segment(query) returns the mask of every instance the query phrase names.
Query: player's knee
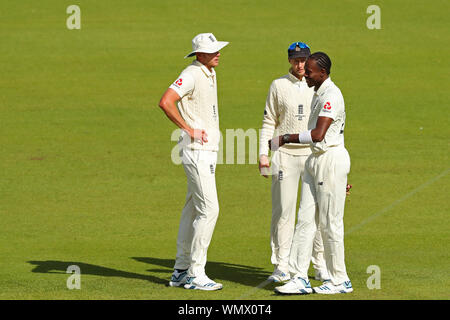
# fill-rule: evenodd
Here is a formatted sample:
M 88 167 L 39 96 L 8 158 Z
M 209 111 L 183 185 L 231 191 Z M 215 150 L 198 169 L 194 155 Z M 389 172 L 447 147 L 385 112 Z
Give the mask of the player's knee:
M 286 224 L 293 225 L 295 222 L 295 215 L 287 213 L 285 213 L 280 216 L 278 220 L 278 224 L 284 225 Z
M 296 232 L 302 232 L 302 233 L 310 235 L 314 235 L 317 229 L 315 222 L 316 221 L 299 220 L 297 224 L 295 229 L 299 231 Z
M 343 228 L 336 225 L 329 224 L 324 225 L 326 224 L 320 226 L 323 240 L 329 242 L 339 242 L 343 240 Z

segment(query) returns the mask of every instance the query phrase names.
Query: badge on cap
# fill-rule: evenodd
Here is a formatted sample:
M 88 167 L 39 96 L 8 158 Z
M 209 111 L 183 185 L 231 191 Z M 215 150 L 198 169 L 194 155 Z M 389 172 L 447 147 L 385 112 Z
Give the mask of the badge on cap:
M 301 51 L 300 47 L 298 45 L 295 47 L 295 51 Z

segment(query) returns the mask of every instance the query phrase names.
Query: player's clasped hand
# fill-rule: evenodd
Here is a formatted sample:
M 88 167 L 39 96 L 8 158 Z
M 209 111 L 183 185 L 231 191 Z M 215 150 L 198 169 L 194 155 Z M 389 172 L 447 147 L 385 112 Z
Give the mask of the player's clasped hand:
M 260 173 L 263 177 L 267 178 L 270 172 L 269 170 L 270 166 L 270 163 L 268 157 L 265 155 L 261 155 L 259 162 L 259 169 Z

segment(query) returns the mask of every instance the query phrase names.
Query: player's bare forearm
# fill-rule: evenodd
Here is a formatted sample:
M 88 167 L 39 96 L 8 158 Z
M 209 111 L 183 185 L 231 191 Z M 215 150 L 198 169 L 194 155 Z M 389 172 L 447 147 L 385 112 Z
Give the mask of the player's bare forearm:
M 173 123 L 186 132 L 191 138 L 200 140 L 201 144 L 208 142 L 208 136 L 205 130 L 192 128 L 188 126 L 180 114 L 175 104 L 180 98 L 176 92 L 173 89 L 169 88 L 164 94 L 160 100 L 159 105 L 166 115 Z
M 189 131 L 193 129 L 189 127 L 181 116 L 175 104 L 179 99 L 178 95 L 175 96 L 173 93 L 168 90 L 167 90 L 162 97 L 159 103 L 160 108 L 161 108 L 169 119 L 176 125 L 180 128 L 188 132 L 189 134 Z
M 312 142 L 321 142 L 324 138 L 327 131 L 333 120 L 332 118 L 324 117 L 319 117 L 315 128 L 311 132 L 311 138 Z M 299 138 L 299 134 L 289 134 L 289 138 L 285 141 L 282 136 L 276 137 L 269 141 L 269 147 L 271 150 L 275 150 L 287 143 L 298 143 L 300 142 Z
M 333 120 L 332 118 L 324 117 L 319 117 L 317 121 L 316 126 L 312 131 L 311 129 L 311 137 L 313 142 L 319 142 L 323 141 L 324 138 L 327 131 Z M 290 134 L 290 139 L 289 143 L 299 143 L 299 134 L 292 134 L 291 136 Z
M 164 108 L 162 107 L 161 107 L 165 113 L 168 118 L 176 125 L 180 128 L 184 130 L 192 136 L 191 132 L 194 128 L 189 127 L 182 118 L 177 109 L 175 106 L 168 106 Z

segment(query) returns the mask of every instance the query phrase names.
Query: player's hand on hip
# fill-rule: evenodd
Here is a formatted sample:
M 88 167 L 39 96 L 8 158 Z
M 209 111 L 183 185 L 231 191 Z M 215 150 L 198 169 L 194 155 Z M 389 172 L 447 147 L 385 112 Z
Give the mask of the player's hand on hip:
M 192 139 L 193 138 L 195 140 L 199 140 L 199 141 L 201 144 L 209 142 L 208 141 L 208 136 L 205 130 L 203 129 L 193 129 L 189 132 L 188 132 Z
M 284 144 L 283 141 L 282 136 L 278 136 L 268 141 L 270 150 L 275 151 L 276 151 Z
M 268 177 L 269 173 L 270 163 L 267 155 L 261 155 L 259 161 L 259 168 L 260 174 L 266 178 Z

